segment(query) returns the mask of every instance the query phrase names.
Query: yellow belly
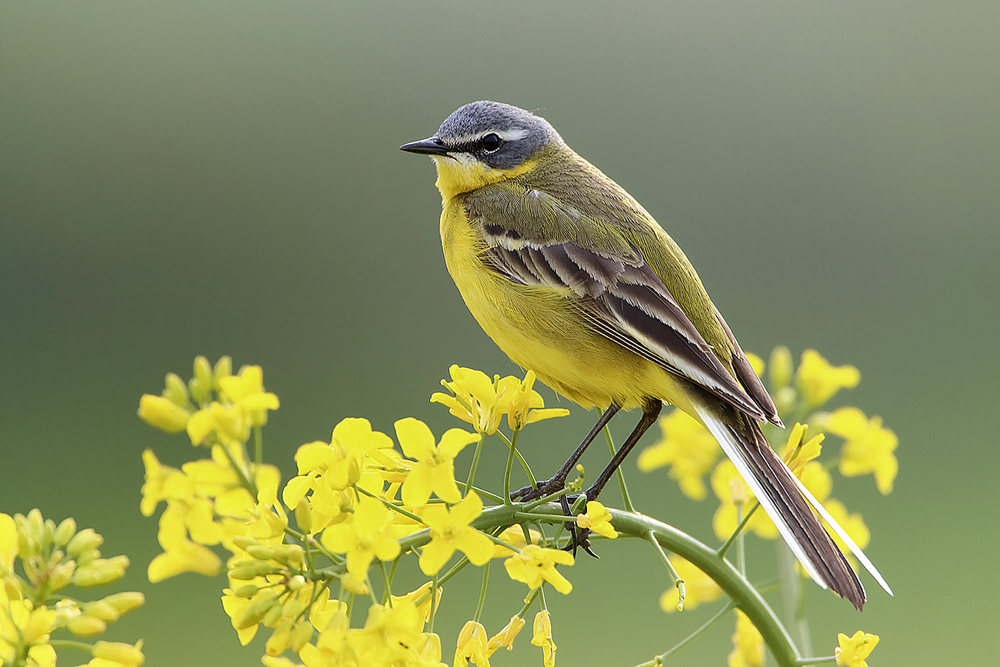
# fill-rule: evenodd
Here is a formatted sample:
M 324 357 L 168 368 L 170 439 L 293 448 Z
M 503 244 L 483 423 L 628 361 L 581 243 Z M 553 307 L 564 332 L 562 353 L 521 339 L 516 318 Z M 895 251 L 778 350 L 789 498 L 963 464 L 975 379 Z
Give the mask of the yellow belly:
M 572 291 L 513 283 L 486 266 L 480 256 L 482 242 L 474 228 L 467 222 L 464 206 L 453 198 L 446 203 L 441 220 L 442 243 L 447 267 L 468 308 L 483 329 L 514 363 L 525 369 L 533 370 L 539 379 L 559 393 L 585 407 L 606 408 L 612 401 L 626 409 L 641 406 L 648 396 L 675 404 L 688 411 L 684 393 L 674 376 L 648 360 L 620 346 L 592 329 L 574 308 Z

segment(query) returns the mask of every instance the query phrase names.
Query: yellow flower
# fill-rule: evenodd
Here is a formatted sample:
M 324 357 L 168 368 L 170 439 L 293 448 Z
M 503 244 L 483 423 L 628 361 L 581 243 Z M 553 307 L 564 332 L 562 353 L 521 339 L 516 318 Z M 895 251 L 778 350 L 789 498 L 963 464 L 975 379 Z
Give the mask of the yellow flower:
M 432 598 L 429 593 L 432 582 L 427 582 L 418 588 L 403 596 L 390 595 L 394 605 L 404 600 L 407 600 L 415 605 L 424 623 L 429 620 L 432 606 Z M 443 592 L 442 588 L 438 587 L 433 601 L 435 609 L 440 608 L 440 602 Z M 418 604 L 418 600 L 426 594 L 426 599 Z
M 18 553 L 18 540 L 16 524 L 13 518 L 9 515 L 4 513 L 0 513 L 0 572 L 8 573 L 13 571 L 13 562 Z
M 455 660 L 455 667 L 466 666 L 470 661 L 480 667 L 490 667 L 487 634 L 483 625 L 471 620 L 466 622 L 458 636 Z
M 804 466 L 819 456 L 822 449 L 821 444 L 825 438 L 822 432 L 805 442 L 804 438 L 808 427 L 800 423 L 796 423 L 789 432 L 785 446 L 779 454 L 788 467 L 798 476 Z
M 276 410 L 279 406 L 277 395 L 264 391 L 261 366 L 244 366 L 240 371 L 239 375 L 218 378 L 218 383 L 220 388 L 231 401 L 246 411 L 250 426 L 257 427 L 265 425 L 267 420 L 267 410 Z
M 389 519 L 388 510 L 381 502 L 365 495 L 358 498 L 352 520 L 326 527 L 320 540 L 330 551 L 347 554 L 347 569 L 350 574 L 360 579 L 364 579 L 368 568 L 374 558 L 384 561 L 396 559 L 400 552 L 400 544 L 386 534 L 386 525 Z
M 415 654 L 415 647 L 418 643 L 422 634 L 422 620 L 413 604 L 408 601 L 403 601 L 391 608 L 374 604 L 369 609 L 369 614 L 363 630 L 349 633 L 348 642 L 357 655 L 359 665 L 401 665 L 410 664 Z
M 612 539 L 617 538 L 618 534 L 611 523 L 612 514 L 602 504 L 596 501 L 587 501 L 587 513 L 577 515 L 577 524 L 580 528 L 587 529 Z
M 440 637 L 437 633 L 425 632 L 421 634 L 415 647 L 416 654 L 411 664 L 415 667 L 447 667 L 447 665 L 441 661 L 442 650 Z
M 815 350 L 808 349 L 803 352 L 800 365 L 797 372 L 796 384 L 807 404 L 813 408 L 825 404 L 838 391 L 843 388 L 853 388 L 860 382 L 860 374 L 857 368 L 847 365 L 839 367 L 833 366 Z
M 518 523 L 505 529 L 498 537 L 502 541 L 511 547 L 494 543 L 493 552 L 493 558 L 509 558 L 517 549 L 523 549 L 528 543 L 525 538 L 524 530 Z M 541 544 L 543 540 L 542 534 L 538 531 L 534 529 L 529 529 L 528 534 L 531 544 Z
M 146 394 L 140 398 L 140 405 L 138 411 L 138 416 L 149 425 L 169 433 L 175 433 L 184 431 L 191 413 L 165 397 Z
M 509 428 L 517 430 L 528 424 L 550 418 L 567 415 L 570 411 L 560 408 L 544 409 L 544 399 L 532 388 L 536 376 L 532 371 L 528 371 L 523 381 L 511 375 L 503 378 L 495 377 L 493 381 L 481 371 L 452 365 L 449 370 L 452 382 L 442 381 L 442 385 L 452 394 L 434 393 L 430 400 L 445 405 L 454 416 L 473 425 L 478 433 L 487 435 L 495 433 L 506 414 Z
M 514 615 L 503 629 L 498 633 L 489 639 L 488 646 L 488 654 L 491 655 L 501 647 L 506 647 L 508 651 L 513 650 L 513 642 L 517 635 L 526 623 L 524 619 L 518 615 Z
M 734 648 L 728 657 L 728 667 L 758 667 L 764 663 L 765 657 L 763 637 L 750 620 L 741 610 L 737 609 L 736 614 L 737 621 L 736 630 L 732 637 Z
M 542 648 L 543 652 L 543 661 L 544 667 L 554 667 L 556 647 L 552 638 L 551 623 L 550 616 L 548 610 L 542 610 L 537 613 L 534 619 L 533 626 L 533 635 L 531 643 Z
M 706 487 L 703 478 L 712 468 L 718 459 L 720 452 L 719 445 L 703 425 L 679 410 L 675 410 L 659 421 L 663 434 L 661 439 L 641 452 L 637 462 L 639 469 L 647 472 L 666 465 L 670 465 L 669 477 L 677 480 L 683 493 L 694 500 L 703 500 L 706 495 Z
M 844 476 L 854 476 L 873 472 L 877 487 L 883 495 L 890 493 L 898 470 L 898 461 L 893 453 L 898 444 L 898 439 L 892 431 L 882 427 L 882 420 L 878 417 L 873 417 L 869 420 L 860 409 L 852 407 L 846 407 L 837 410 L 830 415 L 825 425 L 830 432 L 843 438 L 845 442 L 841 451 L 839 470 Z
M 307 644 L 300 650 L 299 655 L 306 667 L 325 667 L 332 665 L 354 666 L 358 665 L 357 657 L 348 642 L 349 622 L 345 612 L 346 605 L 330 617 L 328 624 L 323 628 L 315 645 Z
M 10 590 L 0 581 L 0 662 L 5 665 L 22 664 L 14 659 L 23 659 L 24 653 L 28 655 L 27 665 L 55 666 L 55 651 L 49 643 L 49 635 L 55 628 L 58 617 L 56 611 L 43 606 L 34 606 L 28 601 L 20 597 L 19 591 Z
M 558 591 L 567 595 L 572 589 L 571 583 L 556 570 L 556 564 L 572 565 L 574 561 L 572 554 L 561 550 L 540 547 L 536 545 L 528 545 L 505 561 L 505 567 L 511 579 L 525 583 L 532 589 L 536 589 L 542 585 L 543 580 L 548 582 Z
M 693 609 L 700 604 L 713 601 L 721 597 L 722 591 L 718 584 L 691 562 L 677 555 L 672 555 L 670 561 L 679 576 L 684 582 L 685 588 L 684 608 Z M 679 593 L 675 585 L 668 590 L 660 597 L 660 606 L 665 612 L 670 613 L 678 610 L 679 598 Z
M 147 573 L 149 581 L 154 583 L 187 571 L 192 571 L 211 576 L 217 574 L 222 562 L 217 555 L 205 546 L 188 539 L 183 512 L 168 505 L 167 509 L 162 515 L 159 522 L 158 541 L 165 551 L 150 562 Z
M 570 410 L 559 408 L 544 409 L 544 402 L 540 394 L 531 389 L 536 378 L 534 372 L 529 370 L 526 374 L 524 380 L 520 382 L 512 376 L 500 380 L 500 385 L 509 384 L 511 389 L 503 395 L 509 395 L 507 412 L 508 425 L 511 430 L 518 430 L 529 424 L 546 419 L 568 415 Z
M 451 557 L 455 550 L 461 550 L 475 566 L 484 565 L 493 555 L 493 542 L 483 533 L 468 525 L 482 513 L 483 505 L 476 491 L 471 491 L 467 497 L 450 509 L 440 504 L 429 505 L 422 514 L 421 518 L 430 530 L 431 540 L 422 550 L 419 561 L 420 568 L 427 576 L 436 573 Z
M 442 381 L 442 385 L 451 392 L 451 396 L 441 393 L 434 393 L 431 398 L 431 402 L 438 402 L 448 407 L 452 415 L 473 425 L 478 433 L 491 434 L 497 430 L 504 412 L 497 407 L 497 389 L 487 376 L 480 371 L 452 365 L 449 370 L 452 382 Z
M 405 504 L 411 506 L 424 505 L 428 500 L 432 492 L 442 499 L 450 503 L 456 503 L 462 498 L 454 477 L 454 459 L 464 447 L 478 440 L 479 436 L 460 429 L 451 429 L 443 435 L 440 443 L 436 447 L 433 434 L 423 422 L 412 418 L 406 418 L 395 422 L 397 438 L 405 455 L 417 461 L 402 484 L 402 497 Z
M 858 667 L 867 667 L 866 659 L 878 643 L 879 639 L 877 635 L 865 633 L 859 630 L 853 636 L 849 637 L 842 633 L 838 634 L 839 647 L 835 649 L 836 664 L 841 666 Z

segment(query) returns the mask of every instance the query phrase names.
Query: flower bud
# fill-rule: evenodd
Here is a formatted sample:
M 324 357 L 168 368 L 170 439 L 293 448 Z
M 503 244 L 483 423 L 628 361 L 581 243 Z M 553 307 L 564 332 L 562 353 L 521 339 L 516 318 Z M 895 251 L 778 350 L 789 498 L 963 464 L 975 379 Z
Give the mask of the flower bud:
M 199 356 L 194 359 L 193 376 L 189 383 L 189 388 L 194 399 L 200 405 L 209 401 L 213 385 L 212 367 L 205 356 Z
M 84 553 L 95 549 L 103 543 L 103 537 L 90 528 L 86 528 L 76 533 L 70 540 L 66 548 L 67 555 L 71 558 L 79 560 L 80 555 Z
M 261 622 L 265 627 L 275 627 L 277 625 L 284 615 L 284 611 L 281 604 L 275 604 L 268 609 L 263 616 Z
M 56 527 L 54 523 L 51 519 L 45 519 L 41 527 L 39 544 L 40 542 L 40 551 L 47 554 L 51 549 L 53 542 L 54 535 Z
M 122 578 L 129 563 L 127 556 L 121 555 L 108 559 L 99 559 L 78 568 L 73 576 L 73 583 L 78 586 L 85 587 L 109 584 Z
M 308 501 L 303 496 L 299 501 L 295 509 L 295 517 L 298 528 L 308 535 L 311 531 L 311 509 Z
M 773 392 L 788 385 L 791 381 L 793 369 L 793 360 L 790 350 L 784 346 L 778 346 L 773 349 L 769 362 L 770 374 L 770 379 Z
M 49 584 L 52 591 L 58 591 L 64 588 L 70 584 L 73 578 L 77 565 L 75 561 L 69 560 L 61 563 L 52 569 L 49 578 Z
M 275 630 L 265 644 L 265 652 L 270 656 L 277 656 L 285 652 L 290 647 L 290 626 L 286 624 Z
M 344 574 L 341 578 L 340 582 L 342 587 L 348 591 L 357 595 L 368 595 L 369 590 L 366 584 L 362 581 L 349 574 Z
M 246 548 L 246 551 L 254 558 L 261 561 L 268 561 L 275 557 L 275 548 L 264 545 L 251 545 Z
M 142 642 L 140 641 L 135 646 L 118 642 L 97 641 L 92 649 L 92 655 L 96 658 L 118 663 L 124 667 L 137 667 L 144 663 L 144 657 L 141 651 Z
M 275 597 L 271 594 L 254 601 L 234 616 L 232 620 L 234 628 L 238 630 L 245 629 L 260 623 L 264 616 L 275 604 Z
M 304 550 L 300 545 L 290 544 L 285 544 L 274 548 L 274 552 L 272 558 L 283 564 L 298 567 L 304 563 Z
M 293 652 L 297 653 L 311 640 L 313 631 L 312 625 L 307 621 L 303 621 L 294 626 L 290 634 L 290 646 Z
M 140 405 L 138 411 L 138 416 L 149 425 L 169 433 L 176 433 L 184 430 L 190 414 L 165 397 L 146 394 L 140 398 Z
M 230 579 L 241 581 L 246 581 L 251 580 L 257 577 L 256 567 L 251 565 L 245 565 L 230 569 L 228 575 Z
M 299 591 L 307 585 L 307 581 L 304 576 L 300 575 L 293 575 L 289 580 L 287 584 L 288 589 L 294 592 Z
M 232 376 L 232 359 L 228 356 L 222 356 L 215 364 L 213 371 L 215 385 L 217 388 L 219 379 Z
M 54 544 L 60 547 L 67 545 L 70 540 L 76 533 L 76 522 L 71 516 L 61 522 L 54 532 L 53 538 Z
M 82 610 L 83 614 L 99 619 L 107 623 L 113 622 L 118 619 L 120 615 L 117 609 L 109 603 L 103 600 L 96 601 L 84 604 Z
M 259 586 L 252 584 L 248 584 L 238 588 L 233 591 L 233 596 L 245 598 L 250 598 L 256 595 L 260 590 Z
M 188 389 L 183 380 L 176 373 L 167 373 L 165 380 L 165 388 L 161 395 L 179 407 L 188 405 L 189 401 Z
M 101 619 L 85 614 L 83 614 L 71 620 L 67 624 L 67 629 L 73 634 L 80 637 L 92 637 L 103 633 L 107 628 L 107 623 Z
M 141 606 L 145 603 L 144 593 L 132 591 L 124 591 L 107 596 L 101 601 L 112 606 L 117 612 L 119 616 L 129 612 Z
M 260 544 L 260 542 L 254 538 L 247 536 L 239 535 L 232 538 L 233 544 L 243 550 L 247 550 L 249 546 L 254 545 Z

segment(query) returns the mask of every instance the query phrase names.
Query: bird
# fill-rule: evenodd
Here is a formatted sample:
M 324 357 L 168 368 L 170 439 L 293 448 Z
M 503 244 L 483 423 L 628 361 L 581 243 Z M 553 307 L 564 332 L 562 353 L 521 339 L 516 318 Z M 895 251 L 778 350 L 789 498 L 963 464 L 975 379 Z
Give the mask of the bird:
M 829 588 L 861 610 L 867 597 L 858 576 L 811 509 L 818 512 L 886 591 L 892 591 L 869 559 L 772 450 L 760 429 L 761 422 L 783 426 L 773 402 L 687 257 L 653 217 L 624 189 L 569 147 L 548 121 L 516 106 L 485 100 L 463 105 L 447 117 L 432 137 L 399 146 L 402 151 L 430 156 L 435 164 L 442 205 L 440 232 L 446 266 L 473 317 L 507 356 L 558 393 L 584 407 L 604 410 L 599 420 L 567 462 L 547 482 L 511 494 L 525 500 L 560 491 L 584 450 L 619 410 L 642 409 L 639 422 L 585 495 L 593 501 L 666 404 L 671 404 L 704 425 L 722 447 L 807 573 L 823 588 Z

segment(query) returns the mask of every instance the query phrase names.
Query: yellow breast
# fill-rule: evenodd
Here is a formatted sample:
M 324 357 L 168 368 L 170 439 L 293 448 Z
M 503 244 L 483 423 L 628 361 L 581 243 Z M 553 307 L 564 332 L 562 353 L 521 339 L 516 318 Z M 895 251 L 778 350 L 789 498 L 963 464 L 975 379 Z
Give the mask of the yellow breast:
M 445 198 L 441 222 L 442 244 L 447 267 L 468 308 L 483 329 L 516 365 L 534 371 L 540 380 L 561 394 L 587 408 L 596 407 L 605 408 L 613 401 L 624 408 L 640 407 L 645 396 L 655 396 L 668 401 L 680 394 L 672 377 L 658 366 L 614 343 L 591 328 L 574 307 L 570 290 L 516 284 L 498 274 L 483 261 L 484 244 L 475 226 L 469 222 L 461 196 Z

